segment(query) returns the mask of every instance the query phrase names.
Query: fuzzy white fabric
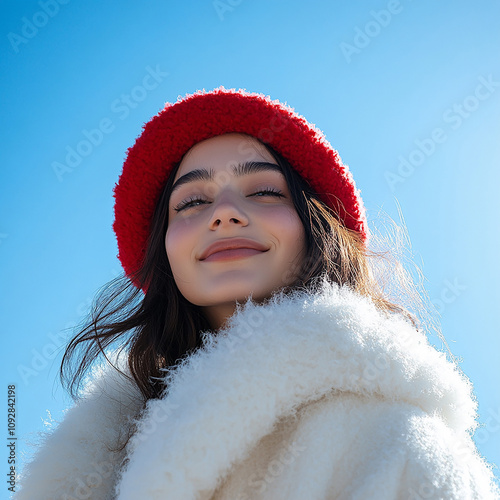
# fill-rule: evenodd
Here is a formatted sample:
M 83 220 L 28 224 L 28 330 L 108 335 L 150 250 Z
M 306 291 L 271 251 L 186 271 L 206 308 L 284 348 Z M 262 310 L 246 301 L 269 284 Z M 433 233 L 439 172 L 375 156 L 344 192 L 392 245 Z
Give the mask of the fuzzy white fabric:
M 89 387 L 87 397 L 70 411 L 25 471 L 15 500 L 36 499 L 200 500 L 453 499 L 499 499 L 490 469 L 477 452 L 470 436 L 475 427 L 476 407 L 468 380 L 412 326 L 399 316 L 381 314 L 369 300 L 335 285 L 324 285 L 321 294 L 278 297 L 269 305 L 246 304 L 237 311 L 224 331 L 204 337 L 204 347 L 188 358 L 176 371 L 166 374 L 170 388 L 163 398 L 150 401 L 140 416 L 141 400 L 136 388 L 111 368 L 100 373 Z M 138 429 L 123 452 L 110 451 L 128 431 L 131 419 L 137 417 Z

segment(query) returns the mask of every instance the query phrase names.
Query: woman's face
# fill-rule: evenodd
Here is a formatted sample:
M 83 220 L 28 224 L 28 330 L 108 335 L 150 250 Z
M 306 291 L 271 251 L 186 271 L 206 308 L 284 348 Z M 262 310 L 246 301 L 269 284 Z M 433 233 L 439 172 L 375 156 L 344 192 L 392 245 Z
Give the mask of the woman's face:
M 305 232 L 294 206 L 284 177 L 272 156 L 258 140 L 246 135 L 231 133 L 206 140 L 197 144 L 184 156 L 175 177 L 169 203 L 169 218 L 165 241 L 166 251 L 177 287 L 188 301 L 202 308 L 212 326 L 218 329 L 234 311 L 236 301 L 243 302 L 250 294 L 254 300 L 260 301 L 270 296 L 272 292 L 290 284 L 296 275 L 305 255 Z

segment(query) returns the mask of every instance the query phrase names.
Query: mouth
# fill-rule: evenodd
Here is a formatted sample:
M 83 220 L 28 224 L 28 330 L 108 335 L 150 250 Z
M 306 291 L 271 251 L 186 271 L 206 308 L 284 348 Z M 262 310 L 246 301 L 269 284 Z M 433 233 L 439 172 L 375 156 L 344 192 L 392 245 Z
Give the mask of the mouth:
M 220 240 L 208 246 L 201 254 L 199 260 L 208 262 L 232 260 L 242 259 L 266 252 L 270 249 L 269 248 L 255 241 L 246 239 L 226 239 L 224 240 Z
M 265 252 L 259 250 L 246 248 L 238 248 L 236 249 L 224 250 L 216 252 L 207 257 L 204 261 L 209 262 L 220 261 L 235 260 L 245 258 Z

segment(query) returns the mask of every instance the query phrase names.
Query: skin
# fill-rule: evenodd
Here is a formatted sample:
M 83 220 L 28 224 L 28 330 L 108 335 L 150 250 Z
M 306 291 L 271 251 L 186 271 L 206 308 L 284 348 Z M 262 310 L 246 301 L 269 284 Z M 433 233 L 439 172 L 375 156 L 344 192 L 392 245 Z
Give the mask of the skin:
M 265 162 L 276 166 L 276 162 L 263 145 L 253 137 L 232 133 L 205 140 L 192 147 L 184 157 L 177 172 L 169 204 L 169 218 L 165 241 L 165 247 L 177 287 L 183 296 L 190 302 L 201 307 L 212 327 L 219 329 L 234 312 L 237 302 L 243 302 L 250 296 L 257 302 L 269 297 L 273 292 L 291 283 L 305 255 L 305 231 L 294 207 L 283 173 L 262 165 L 261 170 L 239 174 L 234 169 L 236 165 L 247 162 Z M 219 251 L 206 259 L 202 258 L 208 247 L 214 243 L 235 238 L 245 238 L 255 243 L 260 249 Z M 211 179 L 193 179 L 189 182 L 176 184 L 181 178 L 198 169 L 205 169 L 213 174 Z

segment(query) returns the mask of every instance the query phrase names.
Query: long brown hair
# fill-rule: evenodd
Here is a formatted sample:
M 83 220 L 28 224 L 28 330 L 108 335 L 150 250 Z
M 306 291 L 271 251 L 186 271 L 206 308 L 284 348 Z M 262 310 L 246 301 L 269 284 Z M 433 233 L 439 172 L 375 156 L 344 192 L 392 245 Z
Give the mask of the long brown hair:
M 177 289 L 165 250 L 164 239 L 167 228 L 169 198 L 178 166 L 171 173 L 156 206 L 143 264 L 135 276 L 117 278 L 103 288 L 94 301 L 89 318 L 69 343 L 63 357 L 60 370 L 61 381 L 73 397 L 77 397 L 84 377 L 93 363 L 111 347 L 126 349 L 130 372 L 145 400 L 160 397 L 164 389 L 162 369 L 174 367 L 184 358 L 201 346 L 201 334 L 210 330 L 210 325 L 200 309 L 186 300 Z M 348 286 L 373 300 L 381 310 L 404 315 L 416 324 L 416 319 L 402 307 L 390 301 L 384 294 L 372 272 L 369 263 L 369 253 L 359 234 L 346 228 L 338 219 L 331 209 L 323 203 L 309 185 L 291 166 L 288 161 L 271 148 L 266 146 L 280 167 L 288 185 L 295 208 L 304 226 L 306 237 L 306 256 L 300 268 L 290 270 L 293 283 L 284 289 L 285 293 L 299 288 L 314 291 L 323 278 L 335 283 Z M 131 282 L 139 283 L 141 287 L 135 287 Z M 148 289 L 144 295 L 141 289 Z

